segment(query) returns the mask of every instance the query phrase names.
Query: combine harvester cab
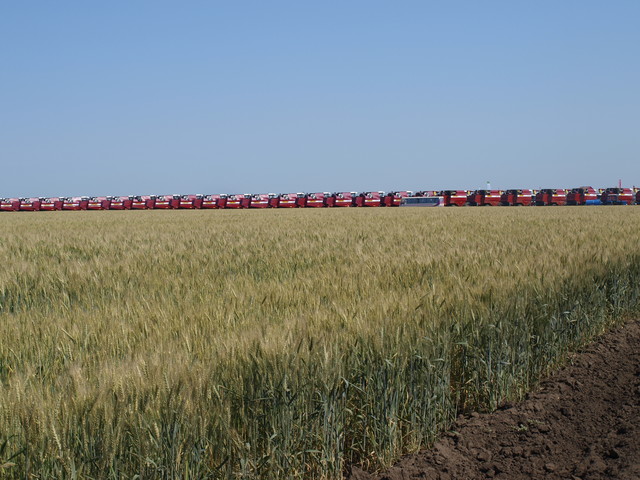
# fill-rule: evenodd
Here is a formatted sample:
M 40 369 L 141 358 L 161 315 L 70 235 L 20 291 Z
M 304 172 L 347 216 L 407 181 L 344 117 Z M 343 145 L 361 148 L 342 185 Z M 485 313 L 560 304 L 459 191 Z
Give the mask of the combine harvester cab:
M 528 189 L 511 189 L 501 193 L 500 204 L 506 206 L 530 206 L 533 201 L 533 194 L 532 190 Z
M 18 198 L 1 198 L 0 201 L 0 211 L 18 211 L 19 209 L 20 203 L 20 199 Z
M 175 195 L 160 195 L 156 196 L 154 208 L 157 209 L 174 209 L 178 208 L 180 200 L 180 196 L 173 194 Z
M 468 192 L 463 190 L 445 190 L 443 191 L 437 192 L 439 196 L 443 197 L 445 206 L 463 206 L 467 204 Z
M 318 192 L 312 193 L 307 194 L 306 199 L 306 206 L 312 208 L 320 208 L 328 206 L 326 202 L 327 197 L 326 199 L 325 195 L 328 195 L 324 192 Z
M 109 210 L 130 210 L 132 205 L 133 197 L 129 196 L 116 196 L 107 198 L 110 202 Z
M 108 210 L 110 207 L 110 200 L 108 200 L 108 197 L 89 197 L 86 209 L 89 210 Z
M 442 196 L 413 196 L 411 197 L 406 197 L 402 198 L 401 207 L 445 207 L 445 198 Z
M 268 194 L 253 194 L 250 198 L 249 208 L 269 208 L 269 204 L 270 198 Z
M 334 195 L 335 199 L 334 206 L 337 207 L 351 207 L 355 205 L 355 201 L 356 193 L 354 192 L 336 192 Z
M 202 203 L 202 209 L 213 209 L 224 208 L 224 205 L 221 205 L 221 201 L 223 200 L 224 195 L 204 195 Z
M 298 198 L 296 193 L 287 193 L 285 194 L 280 194 L 278 200 L 278 208 L 293 208 L 297 207 L 297 198 Z
M 631 205 L 634 200 L 633 190 L 630 188 L 617 188 L 608 188 L 602 193 L 601 198 L 602 203 L 606 205 Z
M 248 194 L 241 195 L 241 194 L 228 195 L 226 204 L 226 208 L 231 209 L 242 209 L 249 208 L 250 204 L 251 196 Z
M 176 208 L 183 209 L 198 209 L 202 208 L 203 195 L 199 194 L 194 195 L 190 194 L 188 195 L 180 195 L 178 202 L 178 207 Z
M 598 193 L 596 190 L 589 186 L 582 186 L 584 187 L 575 188 L 568 192 L 566 200 L 566 205 L 590 205 L 601 204 Z
M 62 210 L 69 210 L 73 211 L 86 210 L 88 205 L 89 199 L 88 197 L 64 197 L 62 203 Z
M 19 211 L 36 211 L 40 210 L 40 198 L 30 197 L 28 198 L 20 198 L 19 203 Z
M 57 211 L 62 209 L 62 199 L 58 197 L 41 197 L 40 200 L 40 211 Z

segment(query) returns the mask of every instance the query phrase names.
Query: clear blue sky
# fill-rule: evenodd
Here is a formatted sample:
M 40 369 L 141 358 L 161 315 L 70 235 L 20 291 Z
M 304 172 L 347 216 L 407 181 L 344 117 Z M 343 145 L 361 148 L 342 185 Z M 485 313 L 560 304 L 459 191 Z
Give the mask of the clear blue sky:
M 257 192 L 479 188 L 489 179 L 495 188 L 532 187 L 612 186 L 621 178 L 626 185 L 640 184 L 640 0 L 590 1 L 581 0 L 429 1 L 133 1 L 5 1 L 0 4 L 0 196 L 111 194 Z

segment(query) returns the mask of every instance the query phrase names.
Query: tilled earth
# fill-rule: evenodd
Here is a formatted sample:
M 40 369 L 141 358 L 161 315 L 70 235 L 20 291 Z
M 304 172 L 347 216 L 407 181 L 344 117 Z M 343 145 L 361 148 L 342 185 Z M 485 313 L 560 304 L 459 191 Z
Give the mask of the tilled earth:
M 477 479 L 608 479 L 640 479 L 640 321 L 633 321 L 605 335 L 573 357 L 568 365 L 546 380 L 521 403 L 509 406 L 490 414 L 473 414 L 467 417 L 460 417 L 452 429 L 432 448 L 404 458 L 387 472 L 371 475 L 356 468 L 347 476 L 349 480 Z

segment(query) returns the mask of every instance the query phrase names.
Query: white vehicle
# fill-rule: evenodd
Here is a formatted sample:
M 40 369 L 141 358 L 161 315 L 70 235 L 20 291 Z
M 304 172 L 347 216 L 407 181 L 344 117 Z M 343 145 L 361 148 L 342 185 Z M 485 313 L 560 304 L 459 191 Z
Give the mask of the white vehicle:
M 440 196 L 429 196 L 427 197 L 406 197 L 402 199 L 400 206 L 403 207 L 444 207 L 444 197 Z

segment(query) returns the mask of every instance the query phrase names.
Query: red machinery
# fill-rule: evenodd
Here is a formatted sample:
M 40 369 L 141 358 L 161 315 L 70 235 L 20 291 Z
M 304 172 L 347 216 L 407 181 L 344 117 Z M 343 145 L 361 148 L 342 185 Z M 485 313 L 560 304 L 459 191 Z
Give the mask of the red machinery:
M 89 197 L 64 197 L 62 200 L 62 210 L 86 210 L 88 205 Z
M 40 200 L 40 211 L 54 211 L 62 209 L 62 199 L 58 197 L 41 197 Z
M 251 199 L 251 196 L 247 194 L 242 195 L 238 194 L 233 195 L 229 195 L 227 199 L 226 206 L 225 208 L 238 209 L 249 208 L 250 203 Z
M 225 208 L 226 202 L 226 195 L 204 195 L 202 203 L 202 209 L 212 209 Z
M 635 191 L 635 200 L 637 205 L 640 205 L 640 189 L 638 188 L 636 188 Z
M 31 197 L 29 198 L 20 198 L 18 211 L 38 211 L 40 208 L 40 198 Z
M 362 207 L 360 206 L 369 207 L 379 207 L 384 206 L 384 192 L 362 192 L 355 198 L 355 206 Z
M 562 205 L 566 205 L 567 201 L 567 191 L 564 189 L 541 189 L 536 195 L 535 200 L 535 204 L 539 206 L 551 205 L 555 206 Z
M 280 194 L 279 199 L 278 208 L 294 208 L 299 206 L 299 195 L 303 195 L 305 194 L 293 193 L 288 193 L 284 194 Z
M 106 197 L 89 197 L 86 209 L 89 210 L 109 210 L 111 201 Z
M 468 192 L 463 190 L 445 190 L 443 191 L 437 192 L 437 196 L 442 196 L 444 199 L 444 206 L 464 206 L 467 202 Z
M 116 196 L 114 197 L 107 197 L 110 203 L 108 208 L 111 210 L 129 210 L 131 209 L 133 197 L 129 196 Z
M 270 208 L 270 198 L 268 194 L 252 194 L 250 200 L 249 208 Z
M 614 188 L 609 188 L 605 189 L 601 196 L 601 200 L 603 204 L 614 205 L 631 205 L 634 200 L 634 196 L 632 188 L 624 188 L 616 187 Z
M 511 189 L 502 193 L 500 203 L 501 205 L 510 206 L 530 206 L 533 201 L 533 194 L 532 190 L 528 189 Z
M 131 210 L 140 210 L 151 209 L 155 208 L 155 204 L 156 196 L 142 195 L 144 196 L 138 195 L 132 197 L 131 204 Z
M 335 201 L 336 199 L 335 194 L 328 192 L 323 192 L 324 199 L 326 207 L 334 207 L 335 205 Z
M 490 190 L 482 189 L 480 190 L 476 190 L 467 195 L 467 204 L 475 206 L 499 206 L 501 203 L 502 194 L 503 192 L 499 190 Z
M 334 207 L 350 207 L 355 206 L 355 198 L 357 194 L 354 192 L 338 192 L 334 194 L 335 200 Z
M 155 200 L 154 209 L 174 209 L 179 207 L 180 197 L 177 195 L 158 195 Z
M 582 186 L 584 187 L 575 188 L 567 193 L 566 204 L 569 205 L 584 205 L 590 202 L 597 201 L 599 198 L 598 192 L 590 186 Z
M 198 209 L 202 208 L 203 195 L 199 194 L 181 195 L 178 201 L 178 209 Z
M 314 193 L 307 194 L 306 201 L 306 206 L 315 208 L 322 207 L 333 207 L 335 202 L 335 196 L 330 193 L 326 192 L 320 192 Z
M 278 195 L 274 193 L 270 193 L 268 194 L 269 200 L 269 206 L 272 208 L 279 208 L 280 200 L 280 195 Z
M 0 198 L 0 211 L 17 211 L 19 210 L 20 200 L 19 198 Z
M 303 208 L 307 206 L 307 195 L 308 194 L 300 192 L 296 193 L 296 206 L 300 208 Z

